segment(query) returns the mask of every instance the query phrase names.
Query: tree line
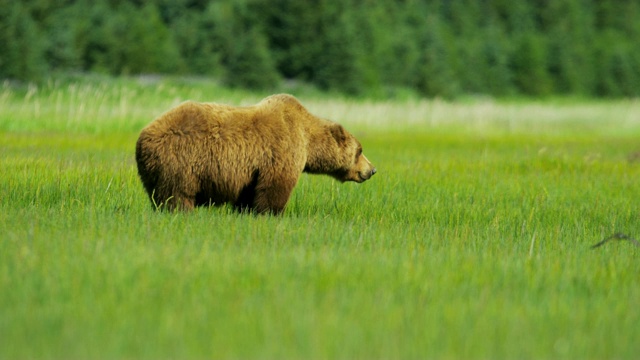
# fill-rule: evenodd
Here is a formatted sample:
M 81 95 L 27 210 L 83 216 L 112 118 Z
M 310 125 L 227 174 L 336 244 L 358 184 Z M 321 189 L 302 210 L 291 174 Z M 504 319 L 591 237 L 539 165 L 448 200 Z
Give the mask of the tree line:
M 546 96 L 558 94 L 605 97 L 630 97 L 640 95 L 640 3 L 634 0 L 409 0 L 382 1 L 370 0 L 116 0 L 0 0 L 0 78 L 39 81 L 56 72 L 96 72 L 117 75 L 150 74 L 187 74 L 217 77 L 230 86 L 267 89 L 289 79 L 303 81 L 323 89 L 351 94 L 385 94 L 400 90 L 412 91 L 424 96 L 454 97 L 463 94 Z

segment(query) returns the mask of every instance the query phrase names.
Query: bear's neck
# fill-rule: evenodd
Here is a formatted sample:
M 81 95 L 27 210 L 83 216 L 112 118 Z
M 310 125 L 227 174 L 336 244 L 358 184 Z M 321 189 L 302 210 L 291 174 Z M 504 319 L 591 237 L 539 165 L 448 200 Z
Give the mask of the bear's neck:
M 306 149 L 307 157 L 304 169 L 304 172 L 314 174 L 326 174 L 334 172 L 336 170 L 335 153 L 335 141 L 329 132 L 323 127 L 318 129 L 318 127 L 306 129 L 308 136 Z

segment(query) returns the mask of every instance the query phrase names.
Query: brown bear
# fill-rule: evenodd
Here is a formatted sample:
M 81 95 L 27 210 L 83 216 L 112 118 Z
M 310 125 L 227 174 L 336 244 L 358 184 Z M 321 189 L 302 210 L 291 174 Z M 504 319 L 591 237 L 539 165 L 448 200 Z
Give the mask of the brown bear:
M 362 153 L 361 143 L 339 124 L 319 118 L 309 113 L 295 97 L 285 94 L 269 96 L 255 106 L 235 107 L 218 104 L 187 101 L 166 112 L 142 130 L 136 145 L 136 161 L 140 178 L 155 208 L 189 210 L 197 206 L 218 205 L 231 202 L 238 210 L 278 214 L 283 211 L 302 172 L 329 175 L 343 182 L 348 181 L 363 182 L 376 173 L 376 169 Z

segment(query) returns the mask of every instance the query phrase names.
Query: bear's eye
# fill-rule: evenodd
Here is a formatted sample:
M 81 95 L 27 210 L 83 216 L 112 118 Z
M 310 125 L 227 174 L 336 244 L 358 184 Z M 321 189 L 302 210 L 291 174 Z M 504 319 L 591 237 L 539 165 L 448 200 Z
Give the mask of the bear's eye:
M 363 148 L 359 147 L 356 152 L 355 159 L 356 157 L 356 160 L 359 158 L 362 153 L 362 149 Z

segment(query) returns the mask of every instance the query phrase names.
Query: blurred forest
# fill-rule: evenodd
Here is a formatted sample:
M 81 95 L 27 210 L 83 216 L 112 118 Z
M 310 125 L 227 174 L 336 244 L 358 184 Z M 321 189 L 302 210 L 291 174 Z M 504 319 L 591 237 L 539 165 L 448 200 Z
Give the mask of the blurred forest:
M 494 96 L 530 96 L 569 95 L 593 97 L 632 97 L 640 95 L 640 1 L 634 0 L 326 0 L 0 0 L 0 78 L 41 82 L 53 73 L 95 72 L 116 75 L 153 74 L 204 75 L 219 79 L 229 86 L 268 89 L 288 79 L 308 83 L 322 89 L 357 95 L 377 94 L 382 95 L 398 90 L 409 91 L 425 96 L 455 97 L 464 94 L 484 94 Z

